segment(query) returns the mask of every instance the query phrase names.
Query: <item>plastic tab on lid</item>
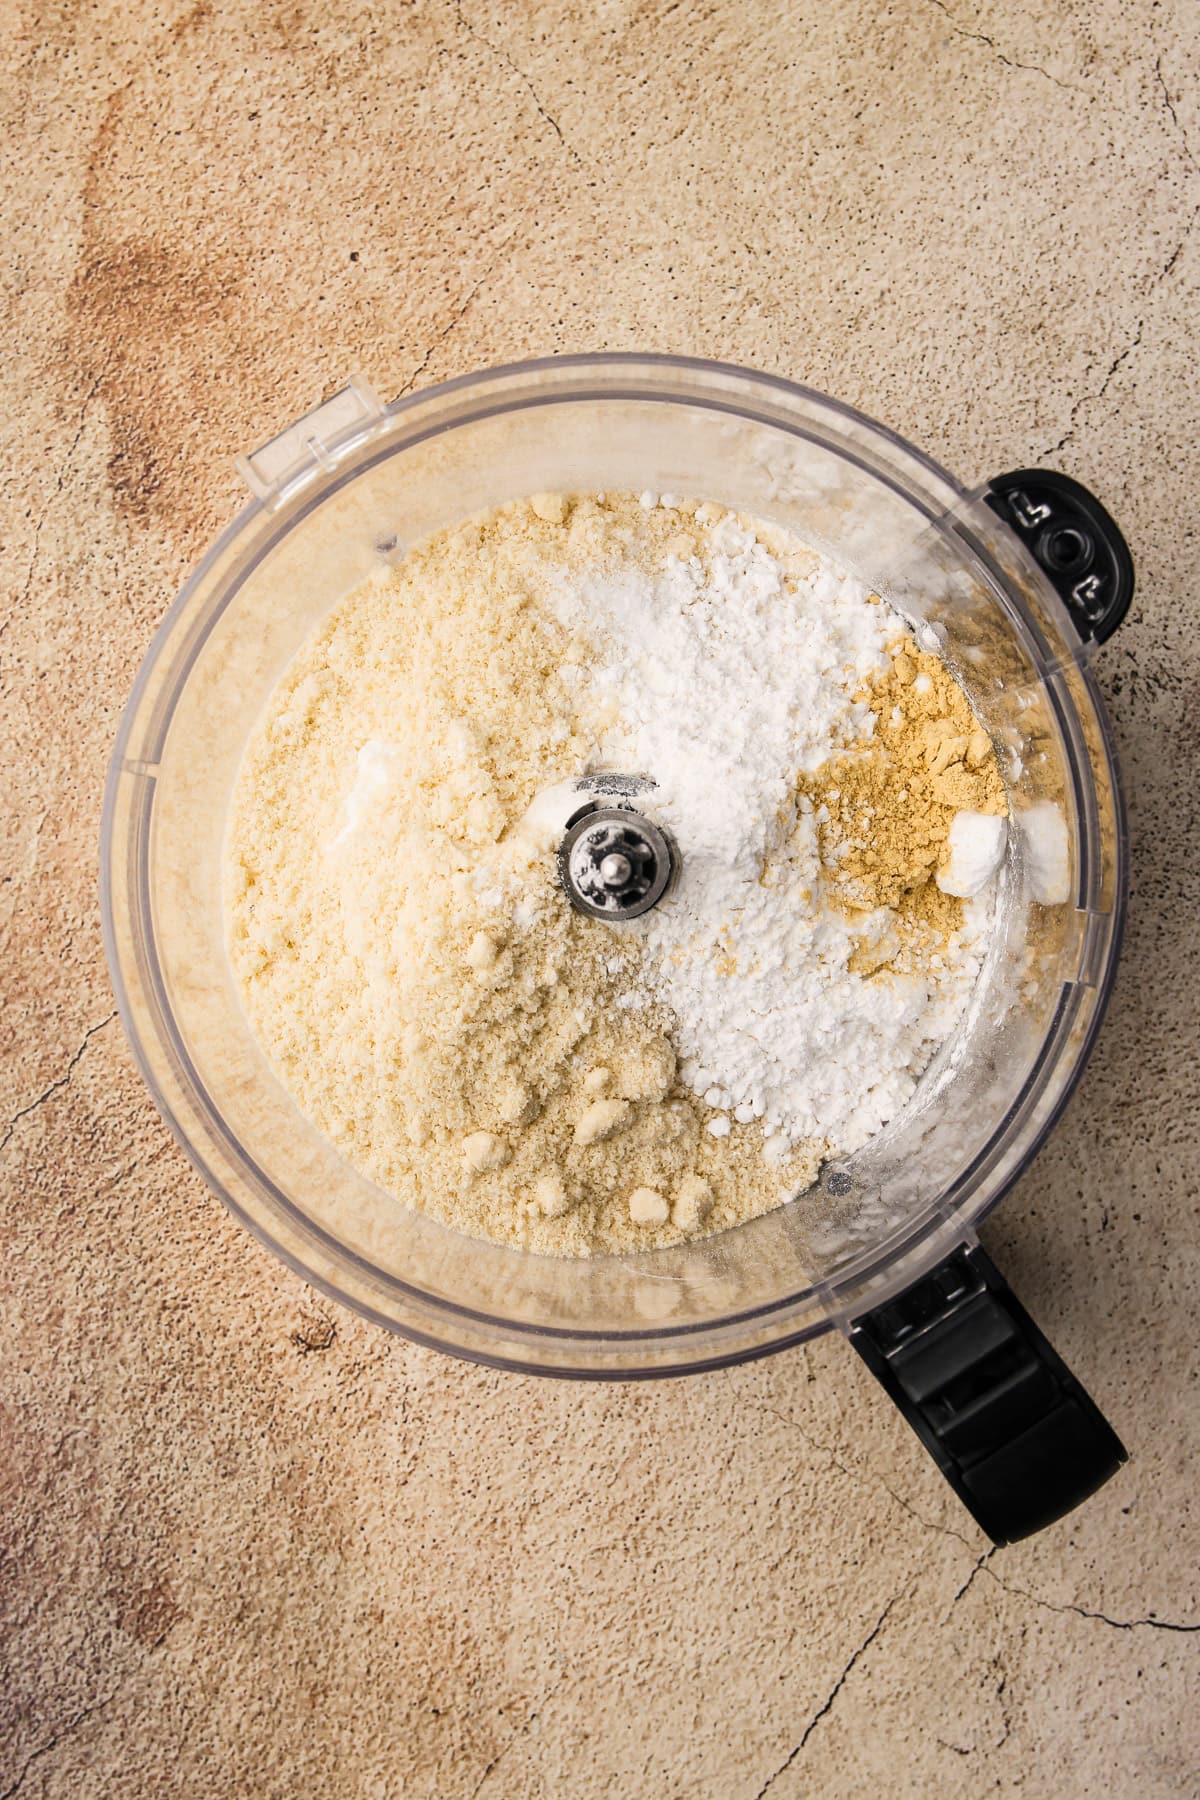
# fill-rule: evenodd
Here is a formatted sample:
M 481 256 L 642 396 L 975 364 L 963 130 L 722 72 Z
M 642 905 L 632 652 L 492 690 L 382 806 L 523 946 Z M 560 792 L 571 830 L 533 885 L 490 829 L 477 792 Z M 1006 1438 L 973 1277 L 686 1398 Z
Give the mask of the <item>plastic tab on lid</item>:
M 386 417 L 385 405 L 361 377 L 354 377 L 339 391 L 257 449 L 234 460 L 239 473 L 256 498 L 267 505 L 276 504 L 296 487 L 322 470 L 332 470 L 350 445 L 358 443 Z

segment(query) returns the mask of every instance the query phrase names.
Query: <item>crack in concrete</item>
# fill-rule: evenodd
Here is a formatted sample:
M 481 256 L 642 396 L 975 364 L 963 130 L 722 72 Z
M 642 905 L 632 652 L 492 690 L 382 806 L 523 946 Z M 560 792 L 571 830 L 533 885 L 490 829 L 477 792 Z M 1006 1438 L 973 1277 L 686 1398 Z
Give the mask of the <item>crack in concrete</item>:
M 479 279 L 459 305 L 444 328 L 435 336 L 426 350 L 420 363 L 398 391 L 397 398 L 411 391 L 427 368 L 436 350 L 443 344 L 464 317 L 491 273 L 490 267 Z
M 551 128 L 563 148 L 579 167 L 583 167 L 583 160 L 576 149 L 566 138 L 558 122 L 546 109 L 531 78 L 513 59 L 509 53 L 476 30 L 464 14 L 461 0 L 455 0 L 454 9 L 456 19 L 460 26 L 472 40 L 479 44 L 506 66 L 522 83 L 532 100 L 538 114 Z
M 63 491 L 75 453 L 82 438 L 91 404 L 111 365 L 110 357 L 91 383 L 82 403 L 76 430 L 58 471 L 54 489 L 35 522 L 32 548 L 24 582 L 16 604 L 23 607 L 29 595 L 39 556 L 41 535 L 47 518 L 58 497 Z M 0 637 L 6 631 L 11 620 L 5 620 L 0 626 Z
M 904 1588 L 887 1603 L 874 1626 L 860 1645 L 852 1653 L 823 1704 L 808 1722 L 799 1742 L 784 1761 L 768 1778 L 753 1799 L 762 1800 L 774 1784 L 792 1765 L 801 1753 L 821 1720 L 829 1714 L 843 1686 L 859 1661 L 879 1635 L 890 1613 L 909 1590 Z
M 952 1537 L 969 1549 L 975 1548 L 971 1540 L 951 1526 L 943 1525 L 924 1516 L 878 1474 L 853 1468 L 845 1464 L 831 1447 L 819 1442 L 794 1419 L 763 1403 L 755 1403 L 755 1410 L 770 1414 L 795 1431 L 810 1448 L 825 1456 L 836 1469 L 848 1479 L 861 1485 L 869 1485 L 882 1489 L 892 1501 L 926 1530 Z
M 1147 321 L 1144 317 L 1137 323 L 1133 337 L 1111 361 L 1099 388 L 1095 392 L 1081 395 L 1071 406 L 1066 430 L 1058 442 L 1041 453 L 1042 459 L 1056 455 L 1070 442 L 1075 435 L 1083 409 L 1102 400 L 1119 370 L 1142 342 Z M 1172 273 L 1200 217 L 1200 206 L 1192 212 L 1180 237 L 1163 266 L 1150 285 L 1147 295 L 1148 300 Z
M 0 1140 L 0 1154 L 5 1150 L 12 1137 L 19 1122 L 33 1113 L 55 1094 L 67 1086 L 91 1039 L 114 1021 L 118 1015 L 115 1009 L 104 1020 L 88 1029 L 81 1043 L 70 1059 L 64 1073 L 51 1082 L 35 1099 L 14 1114 Z
M 974 1754 L 974 1747 L 965 1747 L 957 1745 L 937 1736 L 934 1741 L 941 1747 L 961 1757 L 967 1757 Z
M 514 1746 L 525 1738 L 539 1718 L 543 1708 L 561 1689 L 565 1677 L 560 1676 L 559 1680 L 541 1697 L 535 1708 L 497 1751 L 485 1767 L 468 1800 L 476 1800 L 494 1770 Z
M 1200 1623 L 1174 1622 L 1152 1618 L 1119 1620 L 1075 1603 L 1058 1604 L 1007 1582 L 989 1563 L 1000 1547 L 993 1544 L 979 1555 L 969 1575 L 951 1601 L 951 1608 L 964 1597 L 980 1573 L 985 1573 L 1009 1594 L 1051 1611 L 1075 1614 L 1123 1631 L 1143 1627 L 1188 1634 L 1200 1631 Z M 923 1516 L 878 1476 L 847 1466 L 832 1448 L 817 1441 L 793 1419 L 776 1409 L 761 1403 L 755 1403 L 755 1410 L 766 1413 L 793 1429 L 810 1448 L 825 1456 L 833 1467 L 850 1480 L 859 1484 L 880 1487 L 892 1500 L 926 1529 L 955 1539 L 969 1548 L 974 1548 L 965 1536 L 952 1527 L 940 1524 Z
M 1152 1616 L 1128 1620 L 1115 1619 L 1097 1610 L 1090 1609 L 1075 1603 L 1056 1603 L 1007 1582 L 993 1569 L 989 1567 L 982 1570 L 1007 1593 L 1014 1597 L 1022 1598 L 1042 1608 L 1062 1614 L 1074 1614 L 1122 1631 L 1146 1628 L 1182 1634 L 1200 1633 L 1200 1623 L 1178 1622 L 1162 1620 Z
M 488 1762 L 483 1771 L 478 1782 L 471 1793 L 470 1800 L 476 1800 L 484 1785 L 504 1753 L 503 1748 Z
M 992 1545 L 989 1549 L 982 1553 L 976 1562 L 966 1580 L 954 1596 L 951 1602 L 951 1609 L 961 1600 L 970 1588 L 990 1558 L 996 1553 L 998 1546 Z
M 930 0 L 930 4 L 934 5 L 949 21 L 956 35 L 967 40 L 982 43 L 991 50 L 999 62 L 1007 67 L 1038 74 L 1063 91 L 1077 94 L 1084 91 L 1073 84 L 1065 82 L 1041 66 L 1024 62 L 1001 51 L 993 38 L 978 32 L 961 27 L 944 0 Z
M 968 1757 L 982 1752 L 985 1756 L 995 1756 L 1007 1743 L 1012 1735 L 1013 1728 L 1011 1716 L 1004 1697 L 1007 1686 L 1007 1677 L 1000 1669 L 999 1658 L 992 1658 L 992 1667 L 1001 1673 L 996 1687 L 995 1696 L 1003 1732 L 996 1741 L 985 1746 L 978 1743 L 964 1746 L 938 1736 L 934 1739 L 942 1748 L 961 1757 Z
M 1145 321 L 1139 321 L 1134 336 L 1111 362 L 1099 388 L 1093 393 L 1081 395 L 1071 406 L 1066 430 L 1057 442 L 1042 454 L 1046 457 L 1053 456 L 1059 453 L 1074 436 L 1079 422 L 1079 415 L 1085 407 L 1103 400 L 1113 379 L 1128 358 L 1141 343 L 1145 325 Z
M 1161 90 L 1164 105 L 1179 136 L 1187 162 L 1194 172 L 1200 173 L 1200 166 L 1192 149 L 1187 131 L 1176 110 L 1175 104 L 1162 71 L 1162 56 L 1160 52 L 1156 57 L 1154 72 L 1157 84 Z
M 103 1698 L 82 1709 L 58 1729 L 47 1743 L 39 1747 L 28 1756 L 14 1783 L 0 1794 L 0 1800 L 13 1800 L 23 1785 L 32 1766 L 43 1757 L 53 1751 L 62 1741 L 73 1733 L 92 1716 L 106 1708 L 115 1698 L 124 1684 L 123 1679 Z
M 1154 282 L 1152 292 L 1170 275 L 1179 259 L 1197 222 L 1200 218 L 1200 207 L 1197 207 L 1190 216 L 1182 234 L 1170 256 Z

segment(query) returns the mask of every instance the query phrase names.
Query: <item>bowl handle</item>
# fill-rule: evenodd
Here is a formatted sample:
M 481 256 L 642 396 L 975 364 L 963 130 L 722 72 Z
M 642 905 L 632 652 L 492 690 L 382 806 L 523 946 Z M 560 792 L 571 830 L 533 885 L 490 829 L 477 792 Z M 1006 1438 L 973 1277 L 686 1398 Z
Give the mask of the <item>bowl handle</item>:
M 960 1248 L 902 1294 L 851 1322 L 849 1340 L 903 1413 L 976 1521 L 998 1546 L 1021 1539 L 1062 1517 L 1106 1482 L 1127 1459 L 1127 1452 L 1106 1420 L 1014 1296 L 998 1270 L 976 1243 Z
M 1053 470 L 1022 469 L 992 478 L 983 493 L 984 500 L 1026 547 L 1059 594 L 1081 638 L 1099 643 L 1111 636 L 1125 617 L 1135 590 L 1134 566 L 1126 541 L 1109 513 L 1088 489 L 1070 477 Z

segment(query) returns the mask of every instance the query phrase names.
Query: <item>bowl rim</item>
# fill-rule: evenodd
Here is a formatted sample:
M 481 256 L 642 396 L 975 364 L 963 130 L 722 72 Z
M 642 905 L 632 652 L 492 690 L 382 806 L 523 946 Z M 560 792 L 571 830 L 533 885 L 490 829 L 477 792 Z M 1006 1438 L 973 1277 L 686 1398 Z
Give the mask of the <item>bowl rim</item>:
M 412 1341 L 491 1367 L 575 1379 L 626 1380 L 667 1377 L 730 1366 L 793 1346 L 836 1326 L 847 1329 L 852 1318 L 821 1285 L 711 1320 L 614 1330 L 592 1330 L 507 1319 L 445 1299 L 379 1270 L 301 1211 L 234 1139 L 234 1150 L 307 1235 L 316 1234 L 336 1263 L 355 1263 L 369 1278 L 444 1319 L 469 1320 L 519 1344 L 612 1347 L 685 1345 L 735 1327 L 778 1319 L 782 1329 L 773 1338 L 644 1367 L 535 1360 L 443 1336 L 410 1318 L 396 1319 L 310 1266 L 237 1199 L 177 1116 L 154 1071 L 127 985 L 116 918 L 113 858 L 129 746 L 140 704 L 174 641 L 175 632 L 213 570 L 268 512 L 261 500 L 243 505 L 210 545 L 166 611 L 151 639 L 122 712 L 106 777 L 101 817 L 100 884 L 102 935 L 118 1011 L 140 1073 L 172 1134 L 205 1181 L 253 1236 L 307 1282 L 381 1326 Z M 976 501 L 937 461 L 889 427 L 833 397 L 782 376 L 708 359 L 628 350 L 523 359 L 462 374 L 398 397 L 384 407 L 368 452 L 347 457 L 297 503 L 279 509 L 277 526 L 258 550 L 264 556 L 309 510 L 374 463 L 430 434 L 426 430 L 395 442 L 403 422 L 454 397 L 495 394 L 506 382 L 640 370 L 728 382 L 824 413 L 890 449 L 943 490 L 965 526 L 960 533 L 975 556 L 996 567 L 984 544 L 964 529 Z M 1111 933 L 1095 1002 L 1055 1101 L 1038 1121 L 1017 1163 L 965 1222 L 960 1203 L 948 1199 L 969 1185 L 1023 1105 L 1045 1061 L 1063 1054 L 1058 1012 L 1020 1094 L 977 1155 L 944 1195 L 944 1213 L 904 1239 L 855 1260 L 854 1280 L 871 1294 L 868 1306 L 889 1298 L 887 1273 L 903 1260 L 905 1271 L 891 1292 L 900 1291 L 966 1238 L 1022 1175 L 1059 1119 L 1083 1074 L 1110 999 L 1124 926 L 1127 881 L 1124 801 L 1110 722 L 1084 655 L 1075 664 L 1098 726 L 1116 815 Z M 614 386 L 591 392 L 566 386 L 539 401 L 546 405 L 567 400 L 685 400 L 680 394 Z M 816 1294 L 827 1302 L 821 1315 L 789 1329 L 785 1317 Z M 1053 613 L 1061 604 L 1031 561 L 1026 571 Z M 509 406 L 476 409 L 429 431 L 442 431 Z M 691 402 L 712 411 L 713 398 L 697 394 Z M 153 808 L 153 787 L 142 786 L 147 813 Z M 193 1066 L 194 1087 L 207 1099 L 204 1083 Z M 1011 581 L 1001 570 L 998 580 L 1011 598 Z M 729 407 L 741 417 L 754 416 L 744 405 Z M 209 1117 L 222 1124 L 219 1109 L 209 1102 Z M 1057 696 L 1078 719 L 1068 695 Z

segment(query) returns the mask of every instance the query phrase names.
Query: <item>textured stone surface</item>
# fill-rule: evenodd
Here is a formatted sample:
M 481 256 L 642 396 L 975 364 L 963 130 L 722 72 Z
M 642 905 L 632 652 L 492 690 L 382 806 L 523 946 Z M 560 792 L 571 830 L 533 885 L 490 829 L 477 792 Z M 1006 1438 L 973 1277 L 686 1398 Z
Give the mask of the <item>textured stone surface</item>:
M 5 369 L 0 831 L 3 1522 L 0 1795 L 715 1796 L 1192 1794 L 1197 1791 L 1196 1244 L 1198 825 L 1195 465 L 1200 406 L 1200 20 L 1192 0 L 838 0 L 799 6 L 589 0 L 588 5 L 280 0 L 114 5 L 9 0 L 3 46 Z M 105 757 L 141 652 L 183 575 L 237 502 L 229 462 L 358 367 L 389 392 L 525 353 L 634 346 L 726 357 L 801 377 L 878 415 L 966 475 L 1052 459 L 1097 486 L 1133 542 L 1142 580 L 1135 614 L 1101 659 L 1128 774 L 1135 871 L 1127 960 L 1100 1051 L 1060 1130 L 984 1236 L 1134 1449 L 1131 1466 L 1070 1521 L 994 1557 L 840 1341 L 677 1385 L 574 1389 L 475 1370 L 391 1340 L 316 1296 L 238 1231 L 165 1136 L 113 1021 L 97 916 L 95 846 Z

